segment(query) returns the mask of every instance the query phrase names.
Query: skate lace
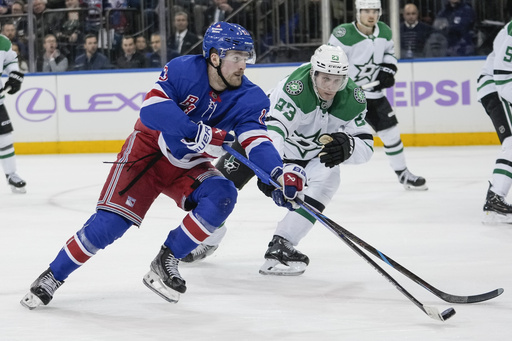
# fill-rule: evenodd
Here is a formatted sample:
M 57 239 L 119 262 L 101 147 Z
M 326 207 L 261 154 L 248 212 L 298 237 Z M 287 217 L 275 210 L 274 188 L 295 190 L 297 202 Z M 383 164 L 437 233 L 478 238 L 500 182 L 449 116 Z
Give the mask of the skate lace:
M 174 277 L 181 278 L 181 276 L 179 272 L 178 273 L 178 268 L 179 260 L 170 254 L 169 257 L 165 260 L 164 265 L 166 272 L 171 276 L 169 277 Z
M 207 252 L 210 248 L 212 246 L 204 244 L 199 244 L 199 246 L 191 252 L 194 256 L 200 255 Z
M 291 243 L 291 242 L 283 238 L 282 241 L 283 246 L 288 250 L 291 252 L 289 253 L 294 253 L 298 252 Z
M 40 287 L 51 295 L 61 286 L 62 282 L 56 280 L 52 274 L 53 273 L 47 273 L 41 280 L 39 284 L 39 288 Z

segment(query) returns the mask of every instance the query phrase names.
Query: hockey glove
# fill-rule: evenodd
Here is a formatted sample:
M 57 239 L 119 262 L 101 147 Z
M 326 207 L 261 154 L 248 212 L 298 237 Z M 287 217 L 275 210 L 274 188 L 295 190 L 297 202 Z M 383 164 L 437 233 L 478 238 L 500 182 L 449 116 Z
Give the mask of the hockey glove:
M 191 150 L 197 153 L 205 153 L 209 156 L 214 157 L 220 157 L 226 152 L 222 147 L 223 143 L 231 144 L 235 141 L 235 137 L 227 132 L 221 129 L 213 127 L 213 128 L 199 121 L 198 125 L 198 129 L 194 140 L 182 139 L 182 142 Z
M 287 164 L 282 168 L 277 168 L 272 171 L 271 177 L 282 186 L 281 189 L 275 189 L 270 193 L 274 201 L 278 206 L 287 208 L 292 211 L 300 207 L 293 201 L 303 190 L 306 183 L 306 175 L 305 171 L 301 166 L 294 164 Z
M 376 80 L 380 81 L 380 84 L 374 87 L 374 91 L 383 90 L 381 89 L 392 87 L 395 83 L 395 79 L 394 77 L 396 73 L 397 69 L 396 65 L 392 64 L 382 63 L 384 64 L 380 64 L 380 68 Z
M 324 146 L 322 150 L 319 154 L 320 162 L 325 164 L 325 166 L 331 168 L 338 165 L 346 160 L 353 154 L 354 150 L 354 140 L 352 136 L 347 134 L 343 132 L 334 132 L 336 133 L 322 135 L 319 140 Z
M 8 90 L 7 94 L 14 94 L 20 90 L 22 82 L 23 82 L 24 78 L 24 74 L 20 72 L 16 71 L 12 71 L 9 75 L 9 77 L 5 84 L 4 88 L 2 88 L 2 92 L 4 90 Z

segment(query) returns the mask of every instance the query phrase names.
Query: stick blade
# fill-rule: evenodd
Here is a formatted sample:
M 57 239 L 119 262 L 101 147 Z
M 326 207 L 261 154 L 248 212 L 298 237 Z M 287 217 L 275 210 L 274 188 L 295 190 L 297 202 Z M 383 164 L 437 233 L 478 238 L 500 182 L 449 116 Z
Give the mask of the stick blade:
M 426 314 L 430 317 L 436 320 L 441 321 L 445 321 L 450 318 L 454 315 L 456 314 L 456 312 L 453 308 L 449 308 L 441 313 L 440 314 L 437 308 L 429 306 L 423 306 L 423 308 Z

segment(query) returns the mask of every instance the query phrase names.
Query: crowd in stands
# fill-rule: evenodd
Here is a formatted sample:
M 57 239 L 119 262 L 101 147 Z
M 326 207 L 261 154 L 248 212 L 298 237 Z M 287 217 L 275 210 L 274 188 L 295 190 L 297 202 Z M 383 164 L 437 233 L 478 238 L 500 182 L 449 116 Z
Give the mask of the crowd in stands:
M 265 15 L 275 10 L 279 11 L 289 0 L 279 2 L 278 6 L 270 0 L 260 0 L 252 2 L 245 0 L 173 0 L 169 13 L 171 32 L 167 33 L 164 43 L 159 32 L 159 0 L 31 0 L 35 20 L 32 26 L 35 32 L 35 46 L 36 72 L 51 72 L 73 70 L 90 70 L 124 68 L 159 68 L 169 60 L 180 55 L 201 53 L 200 41 L 205 30 L 213 22 L 224 20 L 231 15 L 230 21 L 248 27 L 259 45 L 266 47 L 291 41 L 298 22 L 297 15 L 291 16 L 289 21 L 282 18 L 282 13 L 276 15 L 284 29 L 277 38 L 268 30 L 263 32 L 256 25 Z M 406 0 L 402 10 L 403 17 L 400 30 L 401 40 L 401 58 L 464 56 L 478 54 L 476 29 L 477 17 L 470 1 L 460 0 L 443 0 L 444 7 L 431 18 L 422 16 L 414 0 Z M 20 64 L 27 70 L 28 50 L 28 0 L 0 0 L 0 16 L 1 32 L 11 40 L 19 55 Z M 308 37 L 319 40 L 321 36 L 319 18 L 320 0 L 303 0 L 308 11 L 309 19 Z M 332 1 L 333 19 L 339 20 L 343 17 L 342 1 Z M 166 54 L 166 60 L 162 60 L 161 54 Z M 257 10 L 262 16 L 253 15 Z

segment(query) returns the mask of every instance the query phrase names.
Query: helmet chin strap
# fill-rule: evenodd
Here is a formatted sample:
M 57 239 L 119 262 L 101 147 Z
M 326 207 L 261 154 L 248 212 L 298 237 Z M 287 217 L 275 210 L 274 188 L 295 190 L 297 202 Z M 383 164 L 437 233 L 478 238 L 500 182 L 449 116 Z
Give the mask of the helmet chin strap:
M 225 85 L 226 85 L 227 89 L 232 90 L 239 88 L 239 86 L 233 86 L 227 82 L 227 81 L 223 75 L 222 74 L 221 69 L 222 59 L 219 58 L 219 64 L 218 66 L 214 66 L 209 57 L 208 59 L 208 63 L 217 70 L 217 73 Z

